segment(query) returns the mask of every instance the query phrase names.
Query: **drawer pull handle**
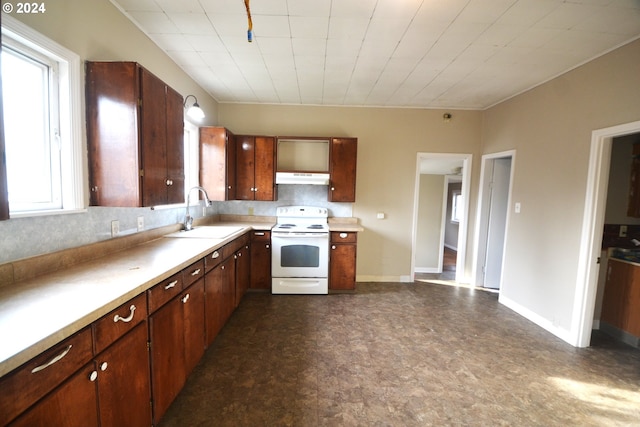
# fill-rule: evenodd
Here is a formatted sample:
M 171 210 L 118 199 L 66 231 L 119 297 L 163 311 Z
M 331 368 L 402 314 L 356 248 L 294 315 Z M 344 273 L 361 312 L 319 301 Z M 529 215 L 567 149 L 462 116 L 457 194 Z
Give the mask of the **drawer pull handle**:
M 36 373 L 41 371 L 45 369 L 54 364 L 63 358 L 68 354 L 72 347 L 71 343 L 59 354 L 53 358 L 49 361 L 43 364 L 32 369 L 31 373 Z
M 336 246 L 334 245 L 332 245 L 331 249 L 334 250 L 336 249 Z
M 220 255 L 218 251 L 214 251 L 211 255 L 211 258 L 214 259 L 218 258 Z
M 191 276 L 195 276 L 199 275 L 199 274 L 201 270 L 202 269 L 197 268 L 199 269 L 197 269 L 191 273 Z
M 271 245 L 267 244 L 264 246 L 268 249 L 271 247 L 269 246 Z
M 347 238 L 348 234 L 346 233 L 341 233 L 340 232 L 339 237 L 345 239 L 343 238 Z
M 190 294 L 187 294 L 181 299 L 183 303 L 185 303 L 189 300 L 190 296 Z
M 121 321 L 127 323 L 133 320 L 135 309 L 136 311 L 136 306 L 131 304 L 130 308 L 130 312 L 129 316 L 125 318 L 120 316 L 121 315 L 115 315 L 113 320 L 115 324 L 117 321 Z
M 98 376 L 97 370 L 96 372 L 94 369 L 89 376 L 89 378 L 91 382 L 95 382 Z
M 107 370 L 108 364 L 107 362 L 103 362 L 100 366 L 100 370 L 103 371 Z
M 265 233 L 263 232 L 255 232 L 254 235 L 257 236 L 265 236 Z
M 170 289 L 176 286 L 178 282 L 178 280 L 175 280 L 166 285 L 164 288 L 166 290 Z

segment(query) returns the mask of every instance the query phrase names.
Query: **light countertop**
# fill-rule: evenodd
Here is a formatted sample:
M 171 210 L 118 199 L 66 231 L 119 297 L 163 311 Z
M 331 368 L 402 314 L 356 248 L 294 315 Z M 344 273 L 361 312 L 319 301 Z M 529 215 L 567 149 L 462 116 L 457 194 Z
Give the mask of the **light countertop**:
M 160 238 L 68 268 L 0 288 L 0 369 L 0 377 L 80 330 L 129 300 L 143 292 L 253 228 L 246 223 L 242 228 L 224 239 L 196 238 Z

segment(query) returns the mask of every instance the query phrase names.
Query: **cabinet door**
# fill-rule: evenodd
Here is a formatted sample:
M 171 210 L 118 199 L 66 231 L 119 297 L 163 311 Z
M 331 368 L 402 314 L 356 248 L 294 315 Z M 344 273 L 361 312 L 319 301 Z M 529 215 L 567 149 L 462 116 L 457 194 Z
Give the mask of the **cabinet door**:
M 165 84 L 159 79 L 144 69 L 140 67 L 141 111 L 142 121 L 140 130 L 142 148 L 141 152 L 142 166 L 141 178 L 142 182 L 142 206 L 148 206 L 166 204 L 168 179 L 167 174 L 166 115 L 166 105 Z
M 204 285 L 205 281 L 203 277 L 190 286 L 183 294 L 181 301 L 183 305 L 184 329 L 185 374 L 188 375 L 198 363 L 204 353 L 205 347 L 205 290 Z
M 632 265 L 609 259 L 608 264 L 607 277 L 604 290 L 601 320 L 606 322 L 613 326 L 620 329 L 624 329 L 624 320 L 626 316 L 625 312 L 627 287 L 629 282 Z
M 218 265 L 206 274 L 205 279 L 205 322 L 206 342 L 207 346 L 213 342 L 224 324 L 225 318 L 224 302 L 225 267 L 223 269 L 224 263 Z
M 250 278 L 250 257 L 249 246 L 247 245 L 238 250 L 236 254 L 235 264 L 236 276 L 236 287 L 235 307 L 237 307 L 249 286 Z
M 90 427 L 99 425 L 98 418 L 97 395 L 95 378 L 91 380 L 91 375 L 95 373 L 94 363 L 89 363 L 79 371 L 33 407 L 9 425 L 13 427 L 46 427 L 53 426 L 76 427 Z
M 184 341 L 184 326 L 181 297 L 177 297 L 168 303 L 149 317 L 149 334 L 151 345 L 151 373 L 153 404 L 153 418 L 156 425 L 185 383 L 186 377 L 183 345 Z
M 330 152 L 330 171 L 331 181 L 329 189 L 329 200 L 333 202 L 355 202 L 356 178 L 357 148 L 357 138 L 332 138 Z
M 331 232 L 329 288 L 335 290 L 354 290 L 356 281 L 356 266 L 357 244 L 357 233 L 353 232 Z
M 236 180 L 235 176 L 236 166 L 236 148 L 235 135 L 228 130 L 222 127 L 202 127 L 200 130 L 200 183 L 207 191 L 210 199 L 218 201 L 231 200 L 235 199 L 236 191 Z
M 89 166 L 90 205 L 97 206 L 134 207 L 141 205 L 140 182 L 139 123 L 139 84 L 137 64 L 132 62 L 86 62 L 86 94 L 87 138 Z
M 236 136 L 237 155 L 236 182 L 237 186 L 236 193 L 236 200 L 254 200 L 255 178 L 254 179 L 255 167 L 255 138 L 252 136 Z
M 251 252 L 250 260 L 251 264 L 250 273 L 250 289 L 271 289 L 271 251 L 270 232 L 266 231 L 255 231 L 252 233 Z
M 96 358 L 98 377 L 98 390 L 100 421 L 101 427 L 140 426 L 148 427 L 151 423 L 151 397 L 149 371 L 149 356 L 147 342 L 147 324 L 143 322 L 137 326 Z
M 255 137 L 255 169 L 254 174 L 255 178 L 254 187 L 255 200 L 268 201 L 272 201 L 276 199 L 275 194 L 275 137 Z
M 636 337 L 640 337 L 640 267 L 636 266 L 631 267 L 630 280 L 626 290 L 626 317 L 624 326 L 624 330 L 628 332 Z
M 166 169 L 167 167 L 166 178 L 170 181 L 167 187 L 167 204 L 184 203 L 185 199 L 184 188 L 185 184 L 184 167 L 184 127 L 183 98 L 178 92 L 167 86 L 166 89 L 166 146 L 167 158 Z

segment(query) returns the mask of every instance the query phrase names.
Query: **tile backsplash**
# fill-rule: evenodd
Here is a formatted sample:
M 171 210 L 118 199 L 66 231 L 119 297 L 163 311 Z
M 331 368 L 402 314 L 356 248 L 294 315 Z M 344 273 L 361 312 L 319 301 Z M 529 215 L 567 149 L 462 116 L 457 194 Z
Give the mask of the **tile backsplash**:
M 185 206 L 152 209 L 148 208 L 124 208 L 90 207 L 84 212 L 77 213 L 15 218 L 5 221 L 0 221 L 0 264 L 21 259 L 107 240 L 111 238 L 111 221 L 119 220 L 120 236 L 137 233 L 137 217 L 144 217 L 144 229 L 147 230 L 183 222 L 185 212 Z M 329 217 L 352 217 L 352 203 L 331 203 L 327 201 L 327 187 L 308 185 L 278 185 L 278 200 L 273 202 L 251 201 L 237 201 L 215 202 L 207 210 L 207 215 L 225 214 L 275 216 L 276 207 L 287 205 L 308 205 L 329 208 Z M 192 207 L 190 211 L 195 218 L 202 217 L 202 209 Z

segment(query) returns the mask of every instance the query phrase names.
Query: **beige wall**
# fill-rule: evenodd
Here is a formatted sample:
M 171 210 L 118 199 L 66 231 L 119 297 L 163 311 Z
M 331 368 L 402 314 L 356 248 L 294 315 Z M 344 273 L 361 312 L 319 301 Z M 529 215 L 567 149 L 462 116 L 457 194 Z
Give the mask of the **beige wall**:
M 445 184 L 445 175 L 420 174 L 420 182 L 416 236 L 416 246 L 415 261 L 416 271 L 421 272 L 436 272 L 439 265 L 440 244 L 443 204 Z
M 512 213 L 507 234 L 504 264 L 504 284 L 501 297 L 560 336 L 566 336 L 578 326 L 572 324 L 572 318 L 577 279 L 578 257 L 585 200 L 588 165 L 592 130 L 640 120 L 640 41 L 636 41 L 485 112 L 482 133 L 484 154 L 514 149 L 518 152 L 514 166 L 513 202 L 521 202 L 521 214 Z
M 16 14 L 10 15 L 79 55 L 83 62 L 87 60 L 132 61 L 138 62 L 183 95 L 194 94 L 207 115 L 204 124 L 216 124 L 214 120 L 217 114 L 217 103 L 180 68 L 108 0 L 54 0 L 51 4 L 47 3 L 47 11 L 42 14 Z
M 469 153 L 474 155 L 474 162 L 478 160 L 482 112 L 473 111 L 454 111 L 452 121 L 447 123 L 442 120 L 443 110 L 285 106 L 263 105 L 220 104 L 218 122 L 236 133 L 299 136 L 345 136 L 358 137 L 357 187 L 353 215 L 360 219 L 365 231 L 359 235 L 357 266 L 358 280 L 393 280 L 406 279 L 410 276 L 413 216 L 417 153 L 422 152 L 451 153 Z M 384 212 L 387 219 L 376 219 L 376 212 Z M 471 207 L 475 206 L 475 197 L 471 197 Z M 479 170 L 475 166 L 474 177 Z M 470 218 L 475 217 L 472 208 Z M 472 261 L 469 255 L 467 265 Z M 472 182 L 472 188 L 478 187 Z

